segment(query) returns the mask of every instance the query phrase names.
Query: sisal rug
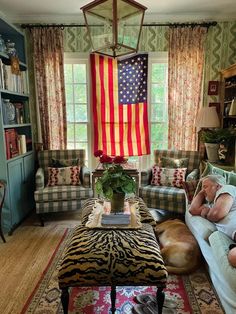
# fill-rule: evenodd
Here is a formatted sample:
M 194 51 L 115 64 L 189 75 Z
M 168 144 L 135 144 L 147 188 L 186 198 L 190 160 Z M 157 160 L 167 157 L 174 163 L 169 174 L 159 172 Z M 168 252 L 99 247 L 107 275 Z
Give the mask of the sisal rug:
M 217 314 L 222 314 L 224 312 L 209 278 L 207 272 L 204 267 L 190 275 L 180 276 L 170 275 L 168 278 L 167 288 L 165 290 L 166 295 L 176 301 L 177 305 L 176 314 L 188 314 L 197 313 L 208 314 L 212 313 Z M 57 270 L 61 260 L 64 249 L 72 231 L 69 231 L 65 233 L 50 260 L 37 285 L 22 309 L 21 314 L 31 313 L 38 314 L 62 314 L 63 312 L 60 302 L 60 292 L 57 281 Z M 70 295 L 69 314 L 101 314 L 110 313 L 110 287 L 101 287 L 89 288 L 71 288 Z M 135 303 L 134 299 L 136 295 L 140 294 L 149 293 L 155 295 L 155 287 L 147 287 L 134 286 L 130 287 L 117 287 L 116 309 L 116 314 L 132 314 L 132 308 Z

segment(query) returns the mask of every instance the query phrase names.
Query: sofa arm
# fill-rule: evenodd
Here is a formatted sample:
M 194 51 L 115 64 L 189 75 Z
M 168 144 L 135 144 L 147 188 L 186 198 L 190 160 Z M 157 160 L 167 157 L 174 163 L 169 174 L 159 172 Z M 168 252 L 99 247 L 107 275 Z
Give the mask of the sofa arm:
M 141 187 L 143 187 L 150 184 L 152 176 L 152 170 L 151 168 L 143 171 L 141 171 Z
M 36 191 L 44 188 L 44 172 L 43 168 L 38 168 L 38 169 L 35 176 L 36 184 Z
M 81 179 L 83 187 L 88 188 L 91 186 L 91 175 L 90 171 L 86 166 L 82 166 L 81 169 Z
M 187 181 L 197 180 L 199 177 L 199 169 L 194 169 L 187 175 L 186 180 Z

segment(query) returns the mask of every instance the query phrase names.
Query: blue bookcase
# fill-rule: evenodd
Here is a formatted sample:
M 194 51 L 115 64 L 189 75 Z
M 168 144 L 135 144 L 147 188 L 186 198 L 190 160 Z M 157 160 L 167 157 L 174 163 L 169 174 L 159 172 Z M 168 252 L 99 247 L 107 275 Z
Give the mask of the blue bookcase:
M 7 185 L 7 191 L 2 214 L 2 225 L 4 232 L 11 233 L 21 222 L 34 207 L 34 201 L 33 197 L 34 189 L 34 155 L 32 137 L 32 132 L 29 105 L 29 95 L 25 46 L 25 38 L 23 33 L 14 26 L 0 18 L 0 33 L 5 42 L 9 40 L 14 43 L 19 61 L 20 72 L 17 74 L 12 74 L 11 59 L 6 51 L 0 51 L 0 179 L 5 180 Z

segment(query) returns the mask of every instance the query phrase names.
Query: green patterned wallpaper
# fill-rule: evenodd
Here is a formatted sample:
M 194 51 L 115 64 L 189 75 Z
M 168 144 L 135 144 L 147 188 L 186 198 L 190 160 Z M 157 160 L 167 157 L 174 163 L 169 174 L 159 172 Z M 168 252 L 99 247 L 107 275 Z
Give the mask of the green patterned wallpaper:
M 208 96 L 207 93 L 209 80 L 220 80 L 220 70 L 225 68 L 235 63 L 236 63 L 236 21 L 234 22 L 220 22 L 214 27 L 210 27 L 207 34 L 206 43 L 206 57 L 203 87 L 204 87 L 203 96 L 203 101 L 204 105 L 208 105 L 209 102 L 219 102 L 219 96 Z M 168 27 L 152 26 L 143 27 L 141 36 L 139 50 L 148 52 L 155 51 L 168 51 Z M 64 40 L 65 52 L 89 52 L 91 47 L 89 41 L 88 35 L 84 27 L 70 27 L 64 29 Z M 37 125 L 35 110 L 35 103 L 33 99 L 31 104 L 32 112 L 32 119 L 35 126 Z M 32 60 L 29 60 L 30 78 L 30 81 L 33 81 Z M 38 141 L 37 130 L 34 128 L 35 141 Z M 32 55 L 29 46 L 28 53 L 29 59 Z

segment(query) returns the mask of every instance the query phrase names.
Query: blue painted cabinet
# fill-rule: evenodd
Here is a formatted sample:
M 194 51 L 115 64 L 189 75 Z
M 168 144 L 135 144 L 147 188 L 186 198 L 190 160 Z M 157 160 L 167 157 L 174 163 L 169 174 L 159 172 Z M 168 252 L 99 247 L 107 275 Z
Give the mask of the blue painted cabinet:
M 7 184 L 6 198 L 4 203 L 2 216 L 3 228 L 4 232 L 12 232 L 34 207 L 34 201 L 33 197 L 34 189 L 34 155 L 32 137 L 32 129 L 30 115 L 28 79 L 25 49 L 25 38 L 23 33 L 18 29 L 0 17 L 0 34 L 2 39 L 6 42 L 9 40 L 15 44 L 15 51 L 13 56 L 12 51 L 6 50 L 0 45 L 0 179 L 5 180 Z M 14 62 L 13 57 L 17 57 L 19 61 L 19 68 L 16 72 L 12 71 Z

